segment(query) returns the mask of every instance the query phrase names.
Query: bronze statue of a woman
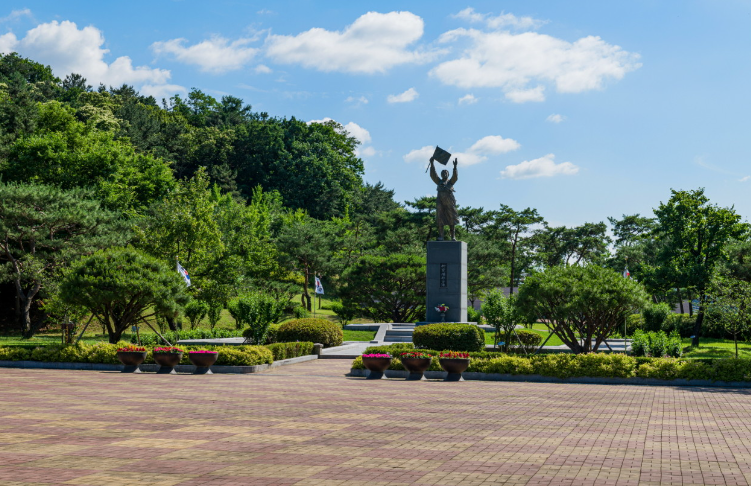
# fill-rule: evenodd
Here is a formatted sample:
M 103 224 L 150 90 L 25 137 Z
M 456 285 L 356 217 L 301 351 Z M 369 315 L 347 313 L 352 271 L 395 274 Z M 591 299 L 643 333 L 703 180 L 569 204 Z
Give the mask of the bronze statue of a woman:
M 449 179 L 449 170 L 441 170 L 441 178 L 438 177 L 434 166 L 434 157 L 430 158 L 430 173 L 431 179 L 437 184 L 437 197 L 436 218 L 439 234 L 438 241 L 444 241 L 445 227 L 447 224 L 450 229 L 450 239 L 455 242 L 455 227 L 459 222 L 453 186 L 457 181 L 457 158 L 453 163 L 453 176 Z

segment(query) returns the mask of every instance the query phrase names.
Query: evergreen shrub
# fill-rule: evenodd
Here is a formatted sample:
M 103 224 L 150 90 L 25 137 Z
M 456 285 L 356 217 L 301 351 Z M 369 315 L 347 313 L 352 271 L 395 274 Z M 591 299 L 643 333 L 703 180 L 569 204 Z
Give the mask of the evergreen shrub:
M 485 345 L 485 338 L 484 331 L 477 326 L 469 324 L 439 323 L 415 327 L 413 335 L 413 341 L 415 348 L 440 350 L 463 351 L 479 351 L 484 349 Z
M 277 331 L 276 340 L 280 342 L 306 341 L 323 344 L 326 347 L 340 346 L 343 341 L 343 333 L 340 326 L 325 319 L 311 318 L 293 320 L 282 324 Z

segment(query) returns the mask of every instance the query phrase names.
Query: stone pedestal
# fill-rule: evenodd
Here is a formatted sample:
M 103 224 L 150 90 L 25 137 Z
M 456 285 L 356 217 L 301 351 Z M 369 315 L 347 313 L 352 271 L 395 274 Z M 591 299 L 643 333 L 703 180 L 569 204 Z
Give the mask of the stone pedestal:
M 467 322 L 467 246 L 465 242 L 457 241 L 429 241 L 427 245 L 427 271 L 426 322 L 431 323 L 441 322 L 441 314 L 434 309 L 439 305 L 444 304 L 450 308 L 445 316 L 445 322 Z

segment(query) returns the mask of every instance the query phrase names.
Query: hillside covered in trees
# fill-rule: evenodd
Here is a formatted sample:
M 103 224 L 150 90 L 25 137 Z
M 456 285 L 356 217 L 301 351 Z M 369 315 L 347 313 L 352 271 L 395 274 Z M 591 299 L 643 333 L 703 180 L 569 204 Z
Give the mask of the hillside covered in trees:
M 358 142 L 335 122 L 307 123 L 294 117 L 259 113 L 239 98 L 227 95 L 218 100 L 195 88 L 186 96 L 160 100 L 139 95 L 131 86 L 91 86 L 77 73 L 53 73 L 49 67 L 11 53 L 0 59 L 0 327 L 30 336 L 39 329 L 81 312 L 60 300 L 60 283 L 78 259 L 104 248 L 128 246 L 174 267 L 176 260 L 192 274 L 191 298 L 221 309 L 232 298 L 246 291 L 261 291 L 291 306 L 297 304 L 310 308 L 312 276 L 321 275 L 327 293 L 340 298 L 345 308 L 380 321 L 415 321 L 424 316 L 424 246 L 434 236 L 434 197 L 399 202 L 383 184 L 364 182 L 363 162 L 355 154 Z M 655 202 L 655 215 L 624 215 L 605 222 L 588 222 L 576 227 L 550 226 L 534 208 L 511 208 L 501 201 L 493 208 L 460 207 L 461 226 L 457 236 L 469 245 L 469 299 L 476 299 L 492 288 L 518 285 L 528 275 L 553 266 L 595 264 L 630 273 L 647 287 L 654 301 L 675 302 L 703 296 L 711 280 L 718 274 L 751 281 L 751 248 L 747 226 L 733 209 L 714 206 L 699 189 L 666 193 L 666 203 Z M 181 315 L 174 312 L 163 316 L 173 327 Z

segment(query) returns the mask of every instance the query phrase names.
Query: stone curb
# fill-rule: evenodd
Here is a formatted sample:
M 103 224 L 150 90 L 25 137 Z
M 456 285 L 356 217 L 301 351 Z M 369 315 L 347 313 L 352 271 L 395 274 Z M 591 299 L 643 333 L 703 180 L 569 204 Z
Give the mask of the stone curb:
M 100 371 L 112 371 L 117 372 L 122 371 L 124 365 L 118 364 L 90 363 L 66 363 L 50 362 L 28 361 L 0 361 L 0 368 L 45 369 L 79 370 Z M 307 355 L 289 359 L 276 361 L 271 364 L 265 364 L 250 366 L 212 366 L 211 371 L 216 374 L 242 374 L 259 373 L 274 368 L 318 359 L 317 355 Z M 191 373 L 195 370 L 195 366 L 191 365 L 179 365 L 174 368 L 179 373 Z M 141 364 L 140 369 L 146 372 L 156 372 L 160 366 L 156 364 Z
M 685 379 L 665 380 L 638 377 L 626 378 L 579 377 L 565 379 L 536 375 L 517 375 L 493 373 L 466 372 L 462 375 L 465 380 L 552 383 L 591 384 L 603 384 L 657 386 L 686 386 L 728 388 L 751 388 L 751 382 L 732 382 L 701 380 L 689 380 Z M 399 370 L 386 370 L 384 375 L 388 378 L 407 378 L 410 372 Z M 443 371 L 426 371 L 424 375 L 429 379 L 442 379 L 446 377 L 447 373 Z M 364 369 L 353 369 L 345 376 L 354 377 L 367 377 L 369 372 Z

